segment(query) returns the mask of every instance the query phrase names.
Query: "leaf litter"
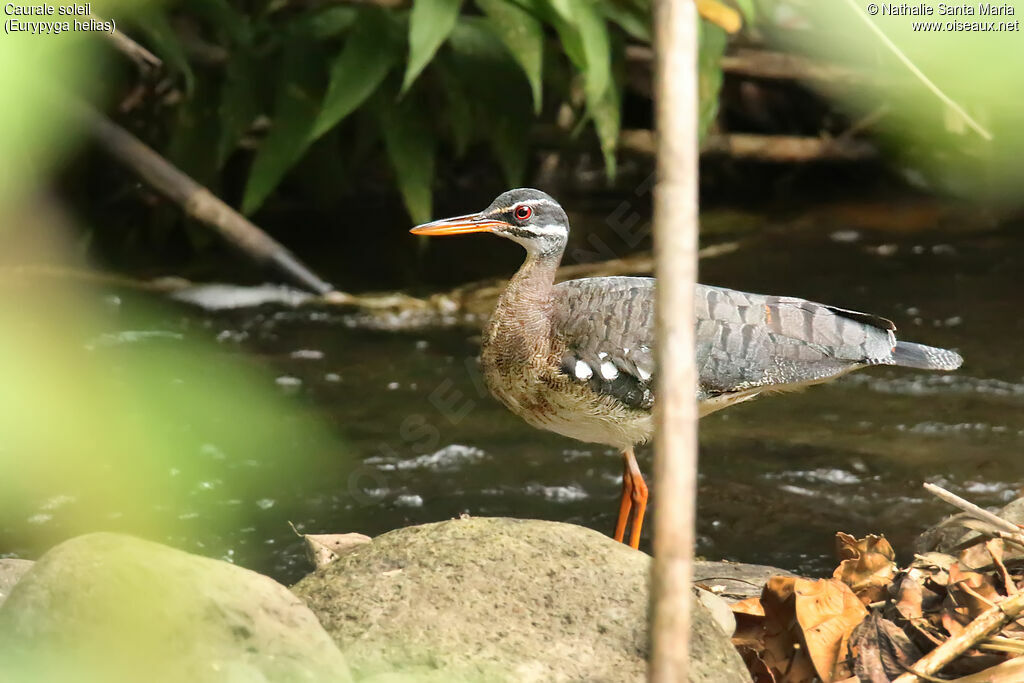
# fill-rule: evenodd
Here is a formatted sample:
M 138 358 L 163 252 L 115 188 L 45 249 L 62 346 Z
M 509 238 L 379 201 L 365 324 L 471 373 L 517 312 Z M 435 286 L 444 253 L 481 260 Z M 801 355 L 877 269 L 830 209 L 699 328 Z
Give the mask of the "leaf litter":
M 965 537 L 948 552 L 919 553 L 905 568 L 897 566 L 895 550 L 883 535 L 869 535 L 861 539 L 839 531 L 836 536 L 837 566 L 831 578 L 815 580 L 788 576 L 769 577 L 759 595 L 732 604 L 737 626 L 732 640 L 742 656 L 755 683 L 909 683 L 913 681 L 955 680 L 964 683 L 1022 683 L 1024 677 L 1024 529 L 981 509 L 934 485 L 925 485 L 930 492 L 966 511 L 943 523 L 965 529 Z

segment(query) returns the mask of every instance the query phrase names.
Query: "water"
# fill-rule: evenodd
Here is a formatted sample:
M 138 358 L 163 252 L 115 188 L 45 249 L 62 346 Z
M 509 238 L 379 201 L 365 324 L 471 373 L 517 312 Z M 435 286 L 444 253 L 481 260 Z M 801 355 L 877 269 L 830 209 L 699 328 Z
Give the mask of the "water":
M 772 226 L 744 239 L 739 251 L 702 262 L 702 282 L 758 292 L 793 295 L 885 316 L 897 322 L 901 338 L 959 350 L 967 360 L 961 371 L 946 375 L 877 367 L 798 394 L 767 397 L 714 414 L 700 422 L 699 555 L 762 563 L 811 574 L 832 570 L 834 532 L 885 533 L 905 558 L 914 536 L 949 510 L 921 490 L 922 481 L 935 481 L 983 505 L 999 505 L 1021 494 L 1024 482 L 1024 368 L 1018 350 L 1024 327 L 1019 305 L 1024 241 L 1020 230 L 956 233 L 871 234 L 843 225 Z M 503 515 L 573 522 L 609 532 L 615 522 L 622 464 L 617 452 L 531 429 L 485 394 L 475 364 L 479 341 L 476 330 L 459 328 L 397 334 L 353 329 L 338 311 L 264 307 L 221 314 L 171 308 L 156 339 L 143 335 L 131 343 L 174 343 L 174 335 L 205 339 L 261 369 L 267 389 L 284 395 L 327 423 L 339 450 L 352 458 L 324 459 L 320 466 L 278 486 L 265 486 L 242 501 L 217 501 L 217 483 L 198 479 L 191 486 L 214 502 L 195 511 L 169 510 L 167 515 L 195 514 L 194 534 L 166 540 L 293 581 L 307 571 L 301 544 L 287 523 L 310 533 L 358 531 L 372 536 L 400 526 L 442 520 L 464 513 L 481 516 Z M 60 529 L 62 508 L 76 493 L 63 490 L 5 528 Z M 202 516 L 218 505 L 240 505 L 251 512 L 245 526 L 211 537 Z M 23 540 L 0 551 L 32 557 L 43 550 Z M 667 492 L 651 481 L 652 515 Z M 637 453 L 643 471 L 651 472 L 649 447 Z M 232 463 L 241 454 L 220 455 Z M 255 460 L 238 468 L 262 466 Z

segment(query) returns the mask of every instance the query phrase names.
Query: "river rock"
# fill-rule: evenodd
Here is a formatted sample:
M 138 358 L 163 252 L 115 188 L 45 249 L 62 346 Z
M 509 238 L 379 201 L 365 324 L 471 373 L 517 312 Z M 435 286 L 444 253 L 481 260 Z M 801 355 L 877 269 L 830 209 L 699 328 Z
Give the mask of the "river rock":
M 28 560 L 9 558 L 0 559 L 0 605 L 1 607 L 14 586 L 28 570 L 32 567 L 34 563 Z
M 648 653 L 648 580 L 651 558 L 592 530 L 564 523 L 498 518 L 467 518 L 395 530 L 357 547 L 299 582 L 293 589 L 315 613 L 343 651 L 357 679 L 397 672 L 427 681 L 644 681 Z M 690 681 L 749 682 L 749 675 L 727 636 L 701 604 L 695 603 L 692 643 L 693 663 Z
M 797 575 L 789 571 L 766 565 L 750 564 L 726 561 L 696 561 L 694 565 L 693 576 L 695 582 L 711 591 L 730 604 L 752 597 L 760 597 L 764 586 L 771 577 L 776 576 L 796 577 Z
M 15 587 L 0 611 L 0 680 L 18 680 L 247 682 L 252 681 L 351 681 L 345 659 L 313 614 L 288 589 L 269 578 L 222 561 L 200 557 L 148 541 L 118 534 L 96 533 L 69 540 L 46 553 Z

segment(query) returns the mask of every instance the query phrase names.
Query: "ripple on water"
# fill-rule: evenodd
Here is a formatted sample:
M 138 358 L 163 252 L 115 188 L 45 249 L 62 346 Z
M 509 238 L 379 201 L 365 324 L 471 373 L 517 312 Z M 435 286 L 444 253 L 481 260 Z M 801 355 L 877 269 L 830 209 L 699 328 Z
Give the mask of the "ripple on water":
M 447 470 L 457 469 L 467 464 L 471 464 L 482 460 L 486 455 L 483 450 L 475 447 L 458 444 L 450 444 L 433 453 L 421 455 L 410 459 L 400 460 L 391 459 L 381 456 L 374 456 L 363 460 L 365 464 L 378 465 L 381 470 L 412 470 L 416 469 Z
M 581 487 L 576 485 L 560 486 L 546 486 L 534 483 L 525 486 L 525 492 L 530 495 L 539 495 L 548 500 L 559 502 L 572 502 L 582 500 L 588 498 L 589 494 Z
M 849 383 L 863 385 L 871 390 L 881 393 L 915 396 L 946 394 L 980 394 L 1001 397 L 1024 398 L 1024 383 L 1013 382 L 992 378 L 979 378 L 961 375 L 914 375 L 903 377 L 881 377 L 873 375 L 852 375 L 845 381 Z

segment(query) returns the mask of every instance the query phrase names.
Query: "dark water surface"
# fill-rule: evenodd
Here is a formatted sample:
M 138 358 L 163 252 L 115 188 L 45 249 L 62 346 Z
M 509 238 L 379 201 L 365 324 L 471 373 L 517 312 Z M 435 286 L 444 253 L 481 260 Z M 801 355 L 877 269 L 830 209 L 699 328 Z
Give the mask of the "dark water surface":
M 1024 363 L 1021 359 L 1024 231 L 1010 228 L 987 232 L 887 234 L 853 231 L 840 226 L 770 227 L 745 240 L 738 251 L 702 262 L 702 282 L 757 292 L 792 295 L 885 316 L 897 322 L 900 338 L 960 350 L 967 362 L 956 374 L 935 374 L 892 368 L 869 369 L 799 394 L 767 397 L 712 415 L 700 424 L 699 553 L 707 557 L 764 563 L 813 574 L 831 569 L 834 532 L 885 533 L 905 557 L 914 536 L 948 510 L 921 490 L 921 481 L 935 481 L 983 505 L 998 505 L 1020 494 L 1024 483 Z M 292 581 L 307 571 L 301 545 L 287 521 L 310 533 L 359 531 L 372 536 L 403 525 L 443 520 L 464 513 L 482 516 L 506 515 L 573 522 L 609 532 L 614 523 L 620 484 L 620 456 L 611 450 L 531 429 L 482 392 L 475 363 L 479 339 L 468 329 L 394 334 L 354 329 L 336 312 L 268 307 L 225 313 L 186 312 L 170 316 L 165 329 L 209 340 L 265 369 L 267 385 L 324 418 L 346 457 L 234 504 L 250 509 L 258 522 L 203 541 L 201 550 Z M 650 480 L 654 516 L 660 500 L 674 494 Z M 33 525 L 59 524 L 59 512 L 51 511 Z M 643 470 L 651 472 L 649 446 L 638 453 Z M 181 546 L 194 547 L 188 539 L 169 539 Z

